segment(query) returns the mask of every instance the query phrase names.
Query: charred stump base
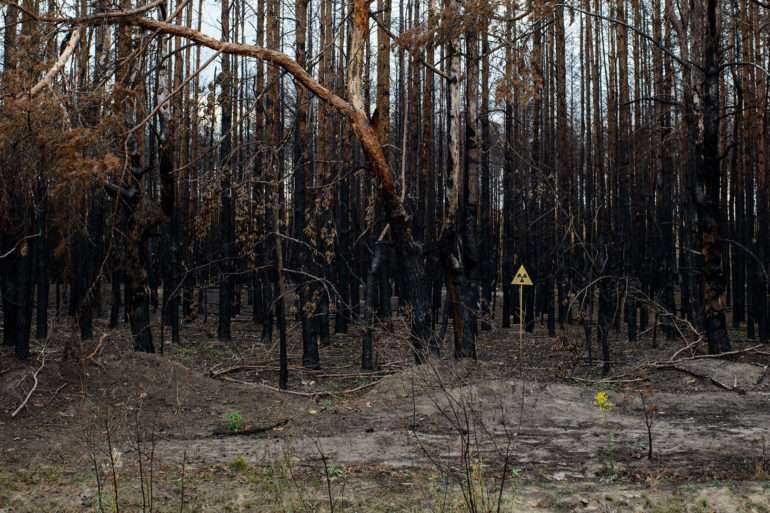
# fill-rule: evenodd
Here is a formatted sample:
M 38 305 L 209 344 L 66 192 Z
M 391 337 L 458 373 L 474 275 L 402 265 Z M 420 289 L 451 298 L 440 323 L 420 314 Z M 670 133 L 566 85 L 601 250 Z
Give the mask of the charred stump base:
M 608 336 L 613 320 L 616 316 L 617 296 L 617 291 L 616 284 L 610 280 L 606 279 L 600 282 L 599 289 L 598 333 L 599 341 L 602 352 L 602 374 L 607 375 L 610 370 L 610 356 Z
M 155 352 L 150 325 L 149 298 L 148 289 L 145 287 L 140 287 L 130 286 L 127 295 L 129 299 L 129 317 L 131 329 L 134 340 L 134 350 L 144 352 L 153 353 Z
M 706 330 L 709 353 L 714 354 L 731 351 L 731 345 L 728 333 L 726 327 L 726 319 L 723 311 L 707 313 L 706 320 Z

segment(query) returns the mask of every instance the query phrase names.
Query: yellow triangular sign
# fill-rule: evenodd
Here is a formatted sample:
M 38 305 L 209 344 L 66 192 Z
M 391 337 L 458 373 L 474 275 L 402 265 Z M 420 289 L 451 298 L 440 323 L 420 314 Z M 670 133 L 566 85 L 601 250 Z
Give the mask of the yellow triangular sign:
M 522 264 L 513 279 L 511 283 L 513 285 L 528 286 L 532 286 L 533 283 L 524 266 Z

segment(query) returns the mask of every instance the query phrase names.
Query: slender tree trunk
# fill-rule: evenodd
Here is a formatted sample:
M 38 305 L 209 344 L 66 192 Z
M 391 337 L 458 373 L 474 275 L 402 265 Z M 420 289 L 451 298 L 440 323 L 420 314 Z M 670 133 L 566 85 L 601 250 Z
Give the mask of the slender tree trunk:
M 448 108 L 447 107 L 449 131 L 448 137 L 449 157 L 448 167 L 449 171 L 446 188 L 447 200 L 447 210 L 445 215 L 440 243 L 442 249 L 447 287 L 447 294 L 451 307 L 454 337 L 454 358 L 464 358 L 464 319 L 461 293 L 464 287 L 464 267 L 458 218 L 460 202 L 460 188 L 463 183 L 460 156 L 460 51 L 456 47 L 456 42 L 450 39 L 447 45 L 447 53 L 449 61 Z M 460 16 L 460 8 L 457 0 L 449 0 L 446 8 L 449 17 Z
M 221 106 L 221 137 L 219 158 L 220 168 L 220 225 L 222 239 L 221 243 L 219 287 L 219 310 L 217 335 L 220 340 L 229 341 L 231 337 L 231 327 L 233 292 L 234 247 L 233 197 L 231 159 L 232 102 L 231 98 L 232 88 L 230 64 L 231 56 L 225 53 L 221 60 L 222 69 L 218 78 L 221 88 L 220 102 Z M 221 32 L 223 41 L 230 41 L 230 0 L 221 0 Z
M 308 125 L 308 101 L 305 89 L 297 82 L 297 89 L 294 141 L 294 160 L 295 164 L 294 181 L 294 214 L 295 238 L 305 242 L 308 238 L 305 233 L 308 210 L 306 203 L 306 187 L 311 169 L 309 161 L 309 146 L 307 142 L 312 138 Z M 303 349 L 302 364 L 308 368 L 318 368 L 320 364 L 317 341 L 312 325 L 311 296 L 312 290 L 308 285 L 308 281 L 303 274 L 297 277 L 299 289 L 299 301 L 302 331 Z M 302 66 L 306 66 L 305 41 L 308 6 L 308 0 L 297 0 L 295 7 L 296 25 L 296 60 Z M 304 244 L 300 244 L 296 251 L 299 272 L 306 273 L 309 255 Z
M 466 89 L 466 172 L 464 178 L 464 213 L 462 222 L 463 264 L 465 275 L 464 285 L 461 291 L 463 303 L 463 356 L 477 358 L 476 346 L 477 318 L 479 307 L 479 279 L 478 224 L 480 151 L 478 126 L 479 108 L 478 88 L 479 84 L 479 51 L 478 30 L 475 26 L 466 32 L 466 67 L 468 78 Z M 476 19 L 474 25 L 479 24 Z
M 509 43 L 506 47 L 505 75 L 508 84 L 511 84 L 505 98 L 504 129 L 504 159 L 503 182 L 503 224 L 502 279 L 503 298 L 501 326 L 509 329 L 511 317 L 514 313 L 514 299 L 513 288 L 510 283 L 514 275 L 514 250 L 514 164 L 514 106 L 512 97 L 515 93 L 512 86 L 514 80 L 513 43 Z M 506 13 L 508 20 L 506 24 L 506 35 L 508 40 L 512 42 L 514 35 L 514 23 L 513 19 L 515 12 L 513 0 L 508 0 Z

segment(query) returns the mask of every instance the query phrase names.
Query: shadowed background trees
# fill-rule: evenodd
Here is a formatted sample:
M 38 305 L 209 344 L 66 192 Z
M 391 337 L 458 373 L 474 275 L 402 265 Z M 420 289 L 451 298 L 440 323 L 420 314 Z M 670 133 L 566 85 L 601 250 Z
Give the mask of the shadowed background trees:
M 552 337 L 567 323 L 582 323 L 589 360 L 598 342 L 606 371 L 610 367 L 607 338 L 614 329 L 633 343 L 648 332 L 705 339 L 710 353 L 730 350 L 730 336 L 768 339 L 767 311 L 768 209 L 767 158 L 768 8 L 752 0 L 487 1 L 363 0 L 225 0 L 216 9 L 200 1 L 136 3 L 123 0 L 118 7 L 101 2 L 69 8 L 39 2 L 5 3 L 0 111 L 0 262 L 4 342 L 26 359 L 32 335 L 45 340 L 53 315 L 75 319 L 82 339 L 93 337 L 93 322 L 107 316 L 113 329 L 127 319 L 138 351 L 164 350 L 164 343 L 185 344 L 185 328 L 195 321 L 216 320 L 218 339 L 231 342 L 233 319 L 253 323 L 262 343 L 286 347 L 287 325 L 298 324 L 303 366 L 317 369 L 334 334 L 359 330 L 363 368 L 376 368 L 377 332 L 403 320 L 409 325 L 415 360 L 443 352 L 457 358 L 484 356 L 479 334 L 523 322 L 530 333 L 541 320 Z M 525 319 L 519 319 L 518 293 L 509 284 L 518 266 L 525 265 L 536 284 L 524 294 Z

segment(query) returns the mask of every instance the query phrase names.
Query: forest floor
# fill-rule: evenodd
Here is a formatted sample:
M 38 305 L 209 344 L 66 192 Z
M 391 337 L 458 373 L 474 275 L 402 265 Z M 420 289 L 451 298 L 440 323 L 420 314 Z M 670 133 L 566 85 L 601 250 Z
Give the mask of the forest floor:
M 234 320 L 233 343 L 216 342 L 214 323 L 184 326 L 181 345 L 165 344 L 165 354 L 133 354 L 126 327 L 112 332 L 97 323 L 95 340 L 80 346 L 70 325 L 53 329 L 42 366 L 39 358 L 23 366 L 3 347 L 0 361 L 0 512 L 321 512 L 497 511 L 508 512 L 602 512 L 699 513 L 770 512 L 770 375 L 770 351 L 734 335 L 735 355 L 721 359 L 697 358 L 689 349 L 670 359 L 684 344 L 679 340 L 659 340 L 660 347 L 652 350 L 649 332 L 635 343 L 613 333 L 611 380 L 603 380 L 599 366 L 585 363 L 580 328 L 568 325 L 556 338 L 548 338 L 542 325 L 525 337 L 520 359 L 517 327 L 480 332 L 478 362 L 442 359 L 417 368 L 411 365 L 400 319 L 382 328 L 377 339 L 379 372 L 360 373 L 360 328 L 353 326 L 321 350 L 323 370 L 310 371 L 300 368 L 301 345 L 295 325 L 289 337 L 291 394 L 277 391 L 276 347 L 263 345 L 247 316 Z M 639 391 L 647 388 L 646 401 L 654 406 L 653 459 L 647 459 L 648 436 Z M 605 391 L 614 407 L 603 412 L 595 403 L 595 393 Z M 16 417 L 10 416 L 33 387 L 35 370 L 38 385 Z M 80 357 L 62 358 L 68 336 Z

